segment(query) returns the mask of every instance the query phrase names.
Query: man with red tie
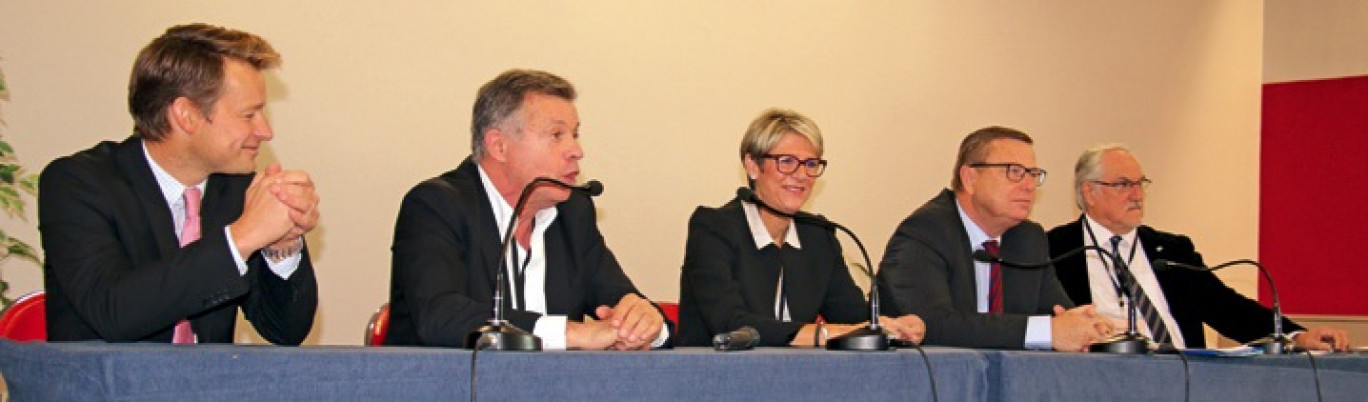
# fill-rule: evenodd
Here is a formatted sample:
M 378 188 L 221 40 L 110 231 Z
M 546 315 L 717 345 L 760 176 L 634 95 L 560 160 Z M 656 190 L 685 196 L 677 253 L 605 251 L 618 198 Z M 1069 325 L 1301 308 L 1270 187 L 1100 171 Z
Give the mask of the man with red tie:
M 989 127 L 973 132 L 962 141 L 950 190 L 944 190 L 901 223 L 890 240 L 878 273 L 884 307 L 895 309 L 894 314 L 917 314 L 926 322 L 925 344 L 967 347 L 1084 351 L 1090 343 L 1112 332 L 1113 325 L 1093 312 L 1092 306 L 1073 307 L 1051 269 L 1017 269 L 973 260 L 973 251 L 981 249 L 1006 261 L 1030 264 L 1048 261 L 1048 248 L 1042 226 L 1027 219 L 1033 207 L 1037 187 L 1045 182 L 1045 171 L 1037 166 L 1031 138 L 1021 131 L 1002 127 Z
M 280 57 L 264 39 L 245 32 L 202 24 L 174 26 L 144 48 L 134 62 L 128 104 L 135 123 L 135 134 L 121 143 L 109 141 L 52 162 L 40 175 L 39 221 L 45 255 L 48 339 L 52 341 L 100 340 L 119 342 L 232 343 L 238 308 L 264 339 L 277 344 L 299 345 L 310 331 L 317 303 L 317 284 L 303 236 L 316 226 L 318 197 L 308 174 L 274 165 L 254 174 L 259 148 L 274 135 L 265 115 L 266 93 L 262 71 L 279 65 Z

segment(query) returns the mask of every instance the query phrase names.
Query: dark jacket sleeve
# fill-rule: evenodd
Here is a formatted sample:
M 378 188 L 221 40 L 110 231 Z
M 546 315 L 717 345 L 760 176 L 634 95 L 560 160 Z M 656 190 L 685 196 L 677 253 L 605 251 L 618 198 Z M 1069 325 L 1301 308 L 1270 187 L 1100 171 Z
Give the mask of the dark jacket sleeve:
M 312 329 L 318 300 L 316 279 L 312 264 L 309 250 L 306 243 L 298 266 L 289 278 L 282 278 L 268 267 L 264 257 L 258 252 L 254 252 L 247 262 L 249 269 L 246 277 L 254 291 L 249 292 L 241 307 L 245 317 L 265 340 L 279 345 L 297 345 L 302 343 Z
M 469 218 L 456 202 L 455 190 L 436 179 L 420 183 L 404 197 L 397 218 L 392 249 L 392 303 L 403 303 L 392 307 L 398 316 L 406 316 L 408 323 L 398 317 L 391 323 L 412 326 L 416 345 L 462 347 L 466 336 L 485 323 L 492 316 L 492 283 L 471 283 L 472 278 L 484 278 L 467 271 L 484 267 L 473 267 L 467 256 L 471 255 L 475 234 L 497 238 L 495 233 L 471 233 Z
M 742 295 L 759 289 L 743 289 L 744 284 L 737 280 L 736 270 L 740 269 L 741 247 L 747 246 L 739 235 L 744 228 L 721 211 L 701 206 L 691 215 L 682 272 L 682 293 L 686 292 L 693 296 L 689 306 L 681 306 L 682 314 L 684 309 L 696 310 L 704 328 L 687 328 L 690 333 L 714 334 L 731 331 L 744 326 L 752 326 L 761 336 L 761 346 L 787 346 L 805 323 L 799 322 L 783 322 L 774 318 L 772 313 L 758 313 L 748 308 Z M 688 338 L 706 338 L 706 336 L 696 336 Z M 687 321 L 682 325 L 692 324 Z
M 49 293 L 49 339 L 54 341 L 96 338 L 114 342 L 143 341 L 169 341 L 169 330 L 180 319 L 191 318 L 202 342 L 231 342 L 235 308 L 240 302 L 265 339 L 280 344 L 300 344 L 311 326 L 316 297 L 311 268 L 305 262 L 296 273 L 296 279 L 277 287 L 259 284 L 262 262 L 256 261 L 246 277 L 239 274 L 220 220 L 206 220 L 203 238 L 183 248 L 175 247 L 169 214 L 160 194 L 140 194 L 109 160 L 89 151 L 74 157 L 58 159 L 45 169 L 40 180 L 39 217 L 45 253 L 45 280 Z M 240 213 L 242 196 L 220 200 L 222 208 L 235 208 L 227 215 L 235 219 Z M 166 223 L 167 228 L 153 228 L 156 221 Z
M 1166 290 L 1166 297 L 1170 302 L 1170 309 L 1176 315 L 1186 315 L 1195 312 L 1199 319 L 1223 335 L 1243 344 L 1270 335 L 1273 330 L 1273 318 L 1272 311 L 1224 284 L 1217 276 L 1210 272 L 1196 272 L 1184 270 L 1170 270 L 1162 273 L 1164 281 L 1178 285 L 1177 293 Z M 1165 245 L 1164 256 L 1172 260 L 1195 266 L 1206 266 L 1201 255 L 1197 252 L 1191 239 L 1185 236 L 1153 231 L 1156 243 Z M 1285 333 L 1304 329 L 1299 325 L 1283 317 L 1283 324 Z M 1190 331 L 1183 331 L 1186 338 Z
M 965 270 L 969 268 L 955 266 L 955 258 L 945 253 L 968 253 L 960 250 L 948 250 L 949 245 L 931 239 L 913 218 L 909 218 L 897 230 L 890 240 L 879 270 L 880 284 L 885 286 L 881 295 L 885 300 L 884 306 L 895 305 L 899 314 L 917 314 L 925 321 L 927 329 L 925 340 L 927 344 L 963 347 L 1002 348 L 1023 349 L 1028 314 L 1005 314 L 994 316 L 979 313 L 973 309 L 973 294 L 954 294 L 953 289 L 973 289 L 972 278 L 955 274 L 952 270 Z M 956 283 L 966 279 L 971 281 L 967 284 Z

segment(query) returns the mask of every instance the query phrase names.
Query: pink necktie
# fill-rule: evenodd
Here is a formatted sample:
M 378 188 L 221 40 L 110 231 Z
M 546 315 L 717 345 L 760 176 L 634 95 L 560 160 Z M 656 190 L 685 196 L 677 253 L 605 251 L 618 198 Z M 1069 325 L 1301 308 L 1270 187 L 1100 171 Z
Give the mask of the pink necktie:
M 197 187 L 187 187 L 183 194 L 185 205 L 185 217 L 180 238 L 180 246 L 183 247 L 200 239 L 201 233 L 200 216 L 199 216 L 202 193 Z M 195 343 L 196 339 L 188 320 L 182 319 L 175 326 L 173 337 L 173 343 Z

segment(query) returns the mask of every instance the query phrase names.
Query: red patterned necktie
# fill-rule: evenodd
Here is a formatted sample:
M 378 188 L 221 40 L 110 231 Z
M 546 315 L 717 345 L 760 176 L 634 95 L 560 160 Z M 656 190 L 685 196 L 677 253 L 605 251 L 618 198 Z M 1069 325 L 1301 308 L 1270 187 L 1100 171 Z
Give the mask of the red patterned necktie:
M 994 261 L 991 265 L 990 274 L 990 287 L 988 295 L 989 309 L 989 313 L 997 315 L 1004 313 L 1003 302 L 1003 290 L 1001 266 L 999 262 Z M 982 245 L 987 252 L 994 257 L 999 257 L 999 249 L 997 240 L 987 240 Z
M 187 187 L 183 194 L 185 205 L 185 217 L 180 238 L 180 247 L 183 247 L 200 239 L 201 233 L 200 216 L 199 216 L 202 193 L 197 187 Z M 175 326 L 173 337 L 173 343 L 197 343 L 189 320 L 182 319 Z

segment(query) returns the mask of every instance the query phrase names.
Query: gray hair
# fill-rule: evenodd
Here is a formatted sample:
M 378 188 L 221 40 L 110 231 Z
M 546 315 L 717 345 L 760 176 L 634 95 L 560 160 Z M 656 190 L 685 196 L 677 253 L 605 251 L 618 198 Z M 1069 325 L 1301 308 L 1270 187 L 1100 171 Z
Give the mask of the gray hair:
M 1103 174 L 1101 164 L 1102 155 L 1108 152 L 1115 151 L 1124 152 L 1130 155 L 1130 151 L 1125 145 L 1118 143 L 1108 143 L 1094 146 L 1084 151 L 1075 164 L 1074 174 L 1075 202 L 1080 210 L 1086 210 L 1085 205 L 1085 200 L 1083 194 L 1083 184 L 1087 182 L 1100 179 Z
M 573 85 L 561 77 L 544 71 L 524 69 L 512 69 L 504 72 L 481 87 L 478 92 L 473 108 L 473 115 L 471 124 L 472 158 L 477 161 L 485 156 L 486 150 L 483 143 L 484 133 L 491 128 L 505 124 L 509 118 L 519 111 L 525 98 L 528 93 L 537 93 L 557 97 L 573 102 L 577 95 Z M 521 122 L 517 130 L 521 132 Z

